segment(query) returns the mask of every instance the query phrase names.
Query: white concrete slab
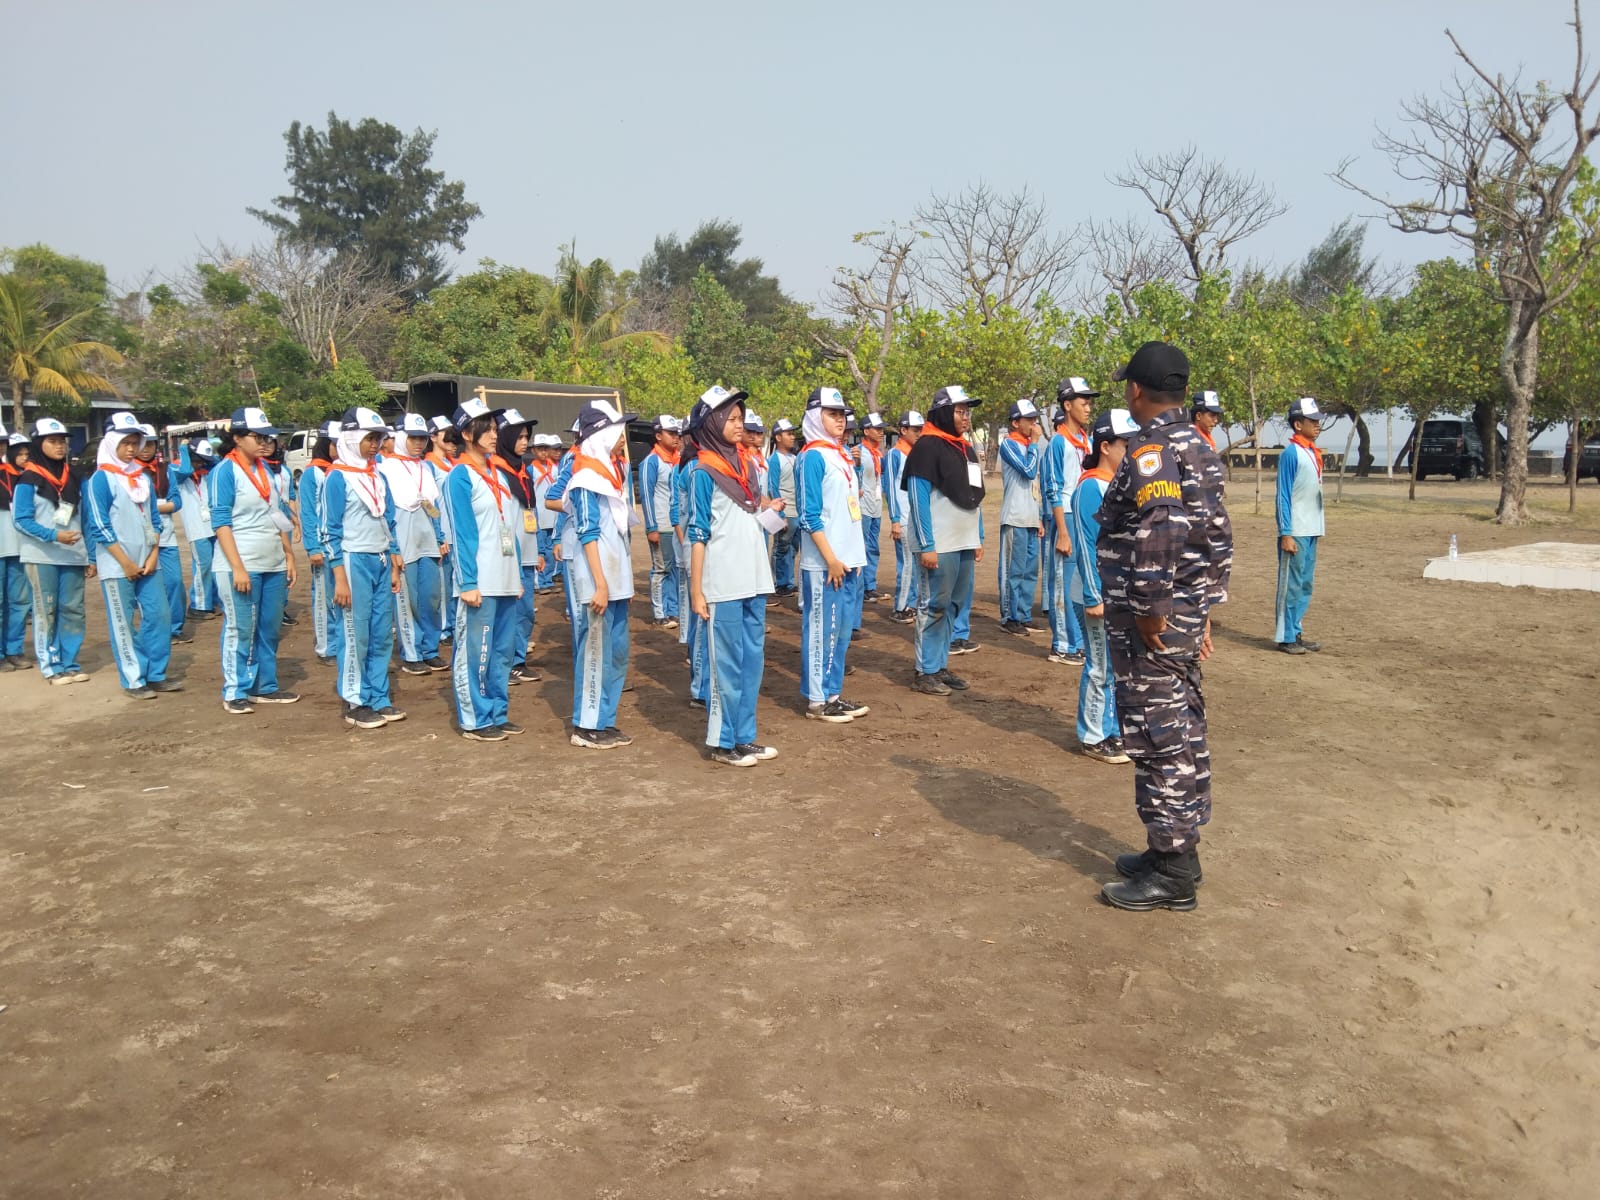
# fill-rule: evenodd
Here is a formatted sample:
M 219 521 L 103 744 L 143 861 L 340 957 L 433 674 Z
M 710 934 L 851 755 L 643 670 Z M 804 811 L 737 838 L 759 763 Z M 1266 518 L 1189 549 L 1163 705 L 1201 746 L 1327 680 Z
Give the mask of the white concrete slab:
M 1455 561 L 1445 557 L 1430 559 L 1424 569 L 1423 578 L 1557 589 L 1600 591 L 1600 545 L 1551 542 L 1540 542 L 1516 547 L 1459 554 Z

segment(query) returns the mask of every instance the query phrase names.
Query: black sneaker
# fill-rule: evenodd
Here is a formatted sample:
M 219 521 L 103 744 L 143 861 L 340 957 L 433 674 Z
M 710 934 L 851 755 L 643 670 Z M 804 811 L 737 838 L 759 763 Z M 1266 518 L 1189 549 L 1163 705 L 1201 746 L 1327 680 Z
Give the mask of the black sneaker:
M 464 739 L 469 740 L 487 742 L 494 742 L 507 740 L 507 733 L 499 726 L 488 726 L 476 729 L 460 729 L 460 734 Z
M 1028 631 L 1022 623 L 1017 621 L 1008 619 L 1001 622 L 1000 627 L 1002 631 L 1010 635 L 1018 637 L 1024 637 L 1028 636 Z
M 449 664 L 437 655 L 423 660 L 423 665 L 427 666 L 431 672 L 439 672 L 451 670 Z
M 388 705 L 380 709 L 376 710 L 379 716 L 383 717 L 385 721 L 393 723 L 406 720 L 407 715 L 405 712 L 392 705 Z
M 281 624 L 288 626 L 295 626 L 299 623 L 297 618 L 290 615 L 286 612 L 282 618 Z
M 752 756 L 760 761 L 768 761 L 778 756 L 778 750 L 774 747 L 751 743 L 735 746 L 735 751 Z
M 254 713 L 255 709 L 245 699 L 225 700 L 221 703 L 224 711 L 231 715 L 248 715 Z
M 134 688 L 127 688 L 123 689 L 126 696 L 131 699 L 140 700 L 152 700 L 157 698 L 157 694 L 147 686 L 142 686 Z
M 1030 635 L 1034 633 L 1041 632 L 1041 627 L 1031 621 L 1018 622 L 1019 626 L 1025 633 Z
M 689 706 L 700 711 L 707 711 L 708 707 L 707 701 L 692 696 L 689 701 Z
M 915 617 L 914 611 L 909 609 L 892 611 L 888 619 L 895 623 L 906 625 L 914 623 Z
M 1306 639 L 1302 634 L 1297 639 L 1297 644 L 1303 646 L 1305 650 L 1313 653 L 1320 652 L 1322 648 L 1320 642 Z
M 809 719 L 817 719 L 832 723 L 848 723 L 854 719 L 851 713 L 840 706 L 838 701 L 829 701 L 825 703 L 815 702 L 808 704 L 805 716 Z
M 608 731 L 583 729 L 575 727 L 570 737 L 571 744 L 575 746 L 600 750 L 608 750 L 616 747 L 616 743 L 611 737 Z
M 1109 764 L 1122 764 L 1131 761 L 1129 757 L 1121 751 L 1114 740 L 1107 739 L 1097 743 L 1083 744 L 1081 748 L 1083 755 L 1097 761 Z
M 634 740 L 631 736 L 624 733 L 617 727 L 611 727 L 603 732 L 608 734 L 616 746 L 621 747 L 627 746 L 633 744 Z
M 347 706 L 343 718 L 345 724 L 362 729 L 376 729 L 384 727 L 388 722 L 380 713 L 367 706 Z
M 854 719 L 859 719 L 869 714 L 870 710 L 869 706 L 848 701 L 841 696 L 831 702 L 838 705 Z
M 151 690 L 158 693 L 175 693 L 184 691 L 184 685 L 181 681 L 169 680 L 149 681 L 146 686 Z
M 210 610 L 201 610 L 190 607 L 187 611 L 186 615 L 188 620 L 199 621 L 211 621 L 217 619 L 218 614 Z
M 911 689 L 921 694 L 935 696 L 950 696 L 952 689 L 943 682 L 937 674 L 915 673 Z
M 969 685 L 965 680 L 957 676 L 947 668 L 937 673 L 937 678 L 945 685 L 954 690 L 967 690 Z
M 513 685 L 519 685 L 527 681 L 525 667 L 521 664 L 514 664 L 510 669 L 508 677 L 508 684 Z
M 757 766 L 757 760 L 754 756 L 744 753 L 737 748 L 730 749 L 715 747 L 710 750 L 710 761 L 724 765 L 745 768 Z
M 173 633 L 171 639 L 173 643 L 182 644 L 189 644 L 194 642 L 194 635 L 186 629 Z
M 519 735 L 526 732 L 525 727 L 517 723 L 509 721 L 504 721 L 499 726 L 500 730 L 507 734 L 514 735 Z
M 1080 653 L 1068 651 L 1064 652 L 1052 651 L 1047 657 L 1047 661 L 1053 663 L 1074 666 L 1083 666 L 1085 662 L 1084 656 Z
M 1282 652 L 1292 655 L 1303 655 L 1309 652 L 1307 647 L 1298 641 L 1291 643 L 1278 643 L 1277 648 Z
M 280 690 L 270 693 L 249 695 L 248 699 L 253 703 L 260 704 L 292 704 L 298 702 L 301 698 L 299 694 L 291 691 Z
M 954 655 L 960 655 L 974 653 L 980 649 L 979 645 L 969 639 L 958 639 L 951 642 L 950 653 Z
M 416 662 L 402 661 L 400 668 L 403 673 L 412 676 L 424 676 L 431 673 L 430 669 L 422 662 Z

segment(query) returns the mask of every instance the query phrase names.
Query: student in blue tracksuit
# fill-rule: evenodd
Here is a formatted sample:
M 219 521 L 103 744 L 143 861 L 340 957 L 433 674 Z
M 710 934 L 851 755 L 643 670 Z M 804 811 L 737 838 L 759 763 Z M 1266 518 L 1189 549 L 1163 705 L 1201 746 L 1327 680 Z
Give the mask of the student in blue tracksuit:
M 394 451 L 383 455 L 377 469 L 383 476 L 394 507 L 395 538 L 402 565 L 401 589 L 394 599 L 396 636 L 403 673 L 416 676 L 450 669 L 440 656 L 442 599 L 441 546 L 444 540 L 441 513 L 442 495 L 433 470 L 425 457 L 431 439 L 427 421 L 419 413 L 406 413 L 396 430 Z M 302 475 L 302 506 L 306 489 Z
M 1050 663 L 1082 666 L 1082 618 L 1069 599 L 1069 582 L 1075 567 L 1069 526 L 1072 500 L 1082 468 L 1082 462 L 1090 449 L 1088 431 L 1092 416 L 1092 400 L 1100 395 L 1078 376 L 1062 381 L 1057 388 L 1058 407 L 1053 425 L 1055 431 L 1046 448 L 1041 471 L 1045 531 L 1045 602 L 1051 633 Z
M 329 565 L 321 540 L 322 513 L 321 498 L 334 455 L 334 440 L 342 430 L 340 421 L 330 421 L 318 428 L 309 463 L 300 476 L 299 491 L 303 546 L 307 554 L 311 577 L 310 588 L 314 651 L 319 660 L 326 661 L 336 658 L 335 641 L 341 628 L 338 611 L 333 604 Z
M 867 602 L 878 602 L 883 596 L 877 585 L 880 556 L 880 539 L 883 510 L 884 443 L 886 426 L 880 414 L 871 411 L 861 421 L 861 440 L 855 451 L 862 517 L 862 526 L 866 560 L 857 584 L 856 623 L 854 637 L 862 634 L 862 606 Z
M 767 598 L 774 589 L 763 527 L 757 515 L 765 508 L 781 508 L 782 501 L 764 498 L 753 458 L 743 441 L 748 428 L 740 392 L 727 392 L 716 407 L 700 412 L 697 426 L 698 453 L 689 472 L 690 516 L 688 522 L 692 608 L 705 625 L 710 665 L 710 685 L 706 741 L 713 762 L 744 768 L 778 756 L 775 749 L 757 742 L 756 707 L 763 672 Z
M 530 465 L 533 477 L 538 526 L 537 546 L 540 559 L 544 564 L 537 576 L 537 593 L 545 594 L 553 590 L 560 565 L 554 553 L 554 530 L 558 521 L 558 515 L 550 509 L 547 503 L 556 475 L 563 449 L 559 434 L 535 434 L 533 440 L 534 456 Z
M 458 602 L 452 661 L 452 688 L 458 727 L 464 739 L 479 741 L 501 741 L 526 729 L 509 719 L 509 676 L 515 649 L 516 607 L 522 587 L 514 508 L 492 460 L 497 446 L 496 413 L 481 399 L 471 398 L 457 410 L 455 422 L 461 436 L 461 452 L 448 477 L 445 489 L 445 509 L 454 540 L 452 558 Z
M 449 418 L 436 416 L 429 420 L 431 447 L 425 459 L 438 491 L 443 496 L 447 478 L 460 452 L 461 436 Z M 453 635 L 457 602 L 454 587 L 454 572 L 450 557 L 454 539 L 450 527 L 448 506 L 440 503 L 440 566 L 442 581 L 440 592 L 440 606 L 441 642 L 450 640 Z
M 577 446 L 575 442 L 558 456 L 554 476 L 546 492 L 545 509 L 556 513 L 556 522 L 552 529 L 553 556 L 557 566 L 555 573 L 561 582 L 563 591 L 563 613 L 570 624 L 574 607 L 565 560 L 564 534 L 566 521 L 565 506 L 565 492 L 572 473 Z M 568 430 L 576 438 L 577 421 Z
M 682 426 L 675 416 L 664 414 L 654 420 L 654 447 L 640 465 L 640 501 L 650 558 L 650 595 L 653 627 L 664 629 L 677 629 L 679 622 L 679 595 L 678 574 L 683 565 L 677 559 L 674 532 L 670 516 L 673 473 L 678 463 Z
M 757 496 L 764 496 L 768 485 L 769 462 L 764 451 L 767 435 L 765 423 L 759 414 L 746 406 L 741 446 L 753 470 L 753 475 L 758 485 Z
M 950 385 L 937 390 L 930 405 L 925 430 L 907 460 L 903 479 L 910 518 L 907 530 L 919 564 L 919 603 L 914 642 L 916 664 L 912 689 L 927 695 L 946 696 L 969 685 L 947 668 L 961 613 L 970 611 L 976 566 L 983 558 L 983 524 L 981 506 L 985 491 L 981 463 L 969 440 L 972 401 L 960 386 Z
M 1072 500 L 1070 524 L 1075 570 L 1069 585 L 1072 601 L 1084 610 L 1085 665 L 1080 675 L 1077 714 L 1077 735 L 1084 754 L 1098 761 L 1115 764 L 1131 761 L 1122 744 L 1106 624 L 1104 599 L 1098 561 L 1099 513 L 1107 488 L 1126 454 L 1128 439 L 1138 432 L 1138 425 L 1126 409 L 1111 409 L 1096 417 L 1091 432 L 1091 453 L 1083 460 L 1083 470 Z
M 709 652 L 703 635 L 704 625 L 690 604 L 688 570 L 677 573 L 680 597 L 679 642 L 683 645 L 690 670 L 690 706 L 704 710 L 709 702 Z M 687 566 L 690 558 L 687 527 L 692 512 L 688 490 L 690 470 L 698 453 L 696 421 L 699 413 L 706 411 L 703 400 L 692 409 L 680 443 L 679 461 L 673 472 L 669 517 L 672 523 L 676 543 L 677 561 Z M 704 395 L 725 394 L 725 388 L 709 389 Z
M 14 490 L 29 455 L 29 438 L 20 432 L 7 435 L 0 425 L 0 443 L 3 447 L 3 458 L 0 462 L 0 672 L 23 670 L 29 665 L 23 655 L 27 620 L 31 607 L 31 592 L 21 557 L 21 539 L 13 519 Z
M 517 603 L 512 667 L 507 680 L 511 685 L 542 680 L 542 674 L 526 662 L 536 622 L 535 597 L 538 573 L 542 565 L 538 542 L 538 520 L 532 476 L 525 462 L 525 456 L 532 436 L 530 430 L 537 422 L 525 418 L 513 407 L 497 415 L 496 453 L 493 462 L 514 506 L 513 522 L 517 537 L 522 590 Z
M 182 561 L 178 537 L 179 512 L 182 500 L 177 488 L 172 482 L 168 465 L 159 455 L 159 438 L 154 425 L 144 424 L 140 427 L 145 436 L 136 453 L 136 459 L 148 476 L 156 498 L 157 512 L 161 519 L 158 531 L 159 553 L 159 571 L 167 597 L 172 643 L 191 643 L 194 637 L 185 628 L 186 592 L 182 572 Z
M 1036 628 L 1031 624 L 1033 604 L 1037 590 L 1042 539 L 1042 495 L 1039 478 L 1043 449 L 1041 438 L 1041 414 L 1031 399 L 1024 398 L 1011 405 L 1008 434 L 999 445 L 999 458 L 1002 472 L 1001 543 L 998 557 L 999 591 L 1002 630 L 1014 636 L 1026 636 Z
M 154 699 L 158 693 L 182 691 L 182 684 L 166 679 L 171 652 L 172 631 L 166 582 L 161 573 L 159 531 L 162 524 L 153 479 L 138 459 L 138 452 L 148 437 L 132 413 L 122 412 L 112 415 L 97 453 L 97 469 L 84 488 L 86 539 L 91 547 L 106 609 L 110 645 L 124 691 L 131 699 Z
M 765 493 L 768 499 L 784 500 L 785 527 L 772 536 L 772 563 L 775 587 L 774 595 L 778 597 L 797 595 L 798 590 L 795 584 L 795 565 L 798 548 L 799 526 L 795 494 L 795 477 L 797 432 L 792 422 L 785 418 L 774 423 L 769 440 L 767 477 Z
M 865 567 L 866 555 L 856 468 L 843 442 L 849 409 L 837 388 L 817 388 L 808 396 L 801 426 L 805 439 L 796 468 L 796 497 L 800 515 L 801 691 L 807 703 L 806 717 L 842 724 L 868 715 L 869 707 L 843 699 L 841 694 L 848 650 L 854 628 L 852 608 L 857 575 Z
M 19 556 L 31 586 L 34 654 L 44 677 L 56 686 L 89 681 L 78 660 L 85 634 L 85 579 L 93 570 L 84 537 L 81 476 L 70 461 L 67 428 L 58 420 L 47 417 L 36 420 L 30 441 L 28 461 L 15 483 L 11 516 L 19 539 Z
M 884 497 L 895 554 L 895 587 L 890 620 L 902 624 L 914 623 L 917 604 L 917 564 L 909 550 L 905 532 L 905 493 L 902 484 L 905 461 L 922 432 L 925 422 L 921 412 L 908 409 L 899 419 L 899 437 L 885 457 Z
M 210 521 L 209 486 L 207 479 L 219 460 L 209 438 L 201 436 L 181 444 L 178 461 L 170 466 L 170 476 L 180 498 L 179 515 L 184 535 L 190 547 L 190 579 L 187 600 L 187 619 L 198 622 L 217 619 L 219 604 L 214 563 L 216 536 Z
M 290 540 L 293 524 L 280 506 L 264 455 L 279 434 L 259 408 L 246 407 L 234 411 L 224 441 L 225 457 L 209 475 L 209 516 L 220 553 L 214 560 L 219 600 L 223 613 L 221 652 L 224 710 L 231 715 L 249 715 L 257 704 L 285 704 L 299 701 L 299 695 L 278 686 L 277 657 L 284 605 L 297 573 Z
M 634 590 L 629 538 L 630 508 L 626 457 L 618 457 L 625 444 L 627 423 L 634 415 L 621 413 L 603 400 L 584 405 L 579 415 L 578 443 L 563 500 L 567 521 L 563 531 L 572 600 L 574 676 L 572 745 L 588 748 L 610 749 L 631 744 L 632 739 L 617 728 L 617 708 L 626 683 L 629 655 L 628 608 Z
M 378 471 L 375 459 L 390 430 L 372 409 L 358 407 L 346 413 L 335 447 L 335 458 L 320 495 L 320 541 L 330 567 L 334 599 L 342 629 L 337 646 L 336 692 L 344 702 L 344 723 L 362 729 L 378 729 L 407 716 L 391 702 L 388 667 L 394 646 L 394 597 L 402 591 L 402 563 L 395 535 L 395 505 L 384 475 Z
M 1298 655 L 1321 650 L 1321 643 L 1304 638 L 1303 621 L 1310 604 L 1319 542 L 1325 532 L 1321 452 L 1316 446 L 1322 415 L 1315 399 L 1303 396 L 1291 405 L 1287 416 L 1294 435 L 1278 459 L 1276 503 L 1279 572 L 1275 603 L 1275 641 L 1281 652 Z

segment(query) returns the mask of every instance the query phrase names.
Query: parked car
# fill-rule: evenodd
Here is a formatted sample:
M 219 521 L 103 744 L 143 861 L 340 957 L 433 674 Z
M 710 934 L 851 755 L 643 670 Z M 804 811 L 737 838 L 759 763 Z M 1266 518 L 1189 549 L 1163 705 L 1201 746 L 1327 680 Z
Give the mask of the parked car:
M 310 464 L 313 450 L 318 434 L 316 429 L 303 429 L 286 433 L 283 443 L 285 468 L 290 472 L 291 478 L 297 482 L 301 474 Z
M 1596 434 L 1584 443 L 1578 462 L 1578 478 L 1580 482 L 1585 478 L 1593 478 L 1600 482 L 1600 434 Z M 1570 441 L 1563 454 L 1562 469 L 1562 477 L 1566 478 L 1571 468 L 1572 451 Z
M 1459 481 L 1478 478 L 1487 473 L 1487 457 L 1482 439 L 1474 423 L 1466 418 L 1430 418 L 1422 427 L 1416 475 L 1419 480 L 1431 475 L 1449 474 Z M 1504 459 L 1504 439 L 1497 433 L 1500 443 L 1500 459 Z

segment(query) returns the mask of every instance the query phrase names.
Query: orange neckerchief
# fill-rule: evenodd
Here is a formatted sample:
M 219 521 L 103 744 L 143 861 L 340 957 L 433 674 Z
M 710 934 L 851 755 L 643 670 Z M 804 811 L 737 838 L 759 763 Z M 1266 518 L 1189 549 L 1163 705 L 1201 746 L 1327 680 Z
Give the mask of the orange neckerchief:
M 134 477 L 136 473 L 102 464 L 97 467 L 97 470 L 122 478 L 131 492 L 134 487 Z
M 426 454 L 425 460 L 439 468 L 443 472 L 447 473 L 451 470 L 455 463 L 439 450 L 435 449 Z
M 909 454 L 914 444 L 909 441 L 903 436 L 898 436 L 895 448 L 899 450 L 904 454 Z
M 69 476 L 71 468 L 70 461 L 63 460 L 61 473 L 59 477 L 52 475 L 40 464 L 30 460 L 21 473 L 33 472 L 50 482 L 56 489 L 58 496 L 64 488 Z
M 875 471 L 881 478 L 882 472 L 882 464 L 883 452 L 871 442 L 864 438 L 861 443 L 861 447 L 869 453 L 873 458 L 875 466 Z
M 617 459 L 605 463 L 578 452 L 574 458 L 572 475 L 576 476 L 579 472 L 586 468 L 592 469 L 608 480 L 617 488 L 619 495 L 624 492 L 624 479 L 617 467 Z
M 309 464 L 314 467 L 320 467 L 325 473 L 331 469 L 332 464 L 329 460 L 313 458 Z
M 709 448 L 702 448 L 697 457 L 706 467 L 726 476 L 739 484 L 749 501 L 756 502 L 756 496 L 748 481 L 748 464 L 746 456 L 748 452 L 745 447 L 738 447 L 739 467 L 737 473 L 721 454 Z
M 1323 465 L 1322 454 L 1314 442 L 1297 433 L 1292 436 L 1292 443 L 1300 446 L 1309 451 L 1315 464 L 1319 480 L 1321 479 L 1323 472 Z
M 272 485 L 271 477 L 262 460 L 257 459 L 253 467 L 247 464 L 237 450 L 233 450 L 226 456 L 228 461 L 232 461 L 248 478 L 264 503 L 270 504 Z
M 1064 431 L 1060 434 L 1073 446 L 1079 451 L 1081 456 L 1087 456 L 1091 449 L 1089 437 L 1086 432 L 1075 433 L 1071 430 L 1070 423 L 1064 423 L 1058 428 Z
M 359 476 L 365 476 L 371 483 L 364 485 L 357 483 L 366 489 L 375 507 L 379 510 L 377 515 L 382 515 L 383 506 L 380 500 L 378 479 L 375 459 L 368 459 L 364 467 L 357 468 L 338 462 L 332 463 L 329 469 Z
M 1099 466 L 1083 473 L 1080 477 L 1078 487 L 1081 487 L 1084 480 L 1093 479 L 1109 482 L 1113 477 L 1113 472 L 1107 468 Z
M 741 447 L 741 457 L 747 457 L 752 461 L 756 463 L 763 472 L 767 469 L 767 456 L 757 448 Z
M 965 454 L 972 451 L 972 445 L 965 439 L 949 434 L 930 423 L 924 427 L 923 436 L 933 436 L 945 441 L 961 450 Z
M 1031 439 L 1015 431 L 1012 431 L 1007 434 L 1008 439 L 1013 441 L 1025 447 L 1031 444 Z
M 677 451 L 667 452 L 661 445 L 657 445 L 653 448 L 652 452 L 664 462 L 672 466 L 677 466 L 680 460 L 680 453 Z
M 166 464 L 157 459 L 146 462 L 136 459 L 143 470 L 152 476 L 152 494 L 156 495 L 158 499 L 166 499 L 161 493 L 168 490 Z
M 556 474 L 557 466 L 555 462 L 541 459 L 533 463 L 539 482 L 546 485 L 552 483 Z
M 464 455 L 457 461 L 457 465 L 464 465 L 481 479 L 489 490 L 495 501 L 499 513 L 502 517 L 504 513 L 503 497 L 509 496 L 509 489 L 496 478 L 492 470 L 488 471 L 481 469 Z
M 1194 429 L 1213 451 L 1217 450 L 1213 435 L 1208 431 L 1195 424 Z
M 815 440 L 806 443 L 802 449 L 802 453 L 813 449 L 824 450 L 830 450 L 837 454 L 846 467 L 849 474 L 854 475 L 854 465 L 841 445 L 837 442 L 826 440 Z

